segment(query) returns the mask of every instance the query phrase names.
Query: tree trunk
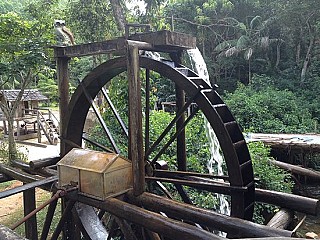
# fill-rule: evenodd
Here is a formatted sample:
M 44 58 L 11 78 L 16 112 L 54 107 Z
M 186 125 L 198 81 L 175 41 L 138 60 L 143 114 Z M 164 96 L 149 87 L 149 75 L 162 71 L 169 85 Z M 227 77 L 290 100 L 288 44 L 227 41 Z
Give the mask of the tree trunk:
M 277 50 L 276 61 L 275 67 L 277 70 L 280 62 L 281 50 L 280 52 L 281 48 L 281 42 L 282 41 L 278 42 L 276 52 Z
M 7 116 L 8 124 L 8 157 L 10 164 L 13 160 L 17 160 L 17 154 L 16 143 L 14 137 L 14 120 L 12 116 Z
M 311 52 L 314 44 L 314 40 L 315 38 L 310 25 L 311 24 L 307 23 L 309 31 L 309 38 L 310 36 L 309 44 L 306 55 L 301 72 L 301 77 L 300 82 L 302 85 L 305 80 L 307 69 L 311 59 Z
M 299 65 L 300 61 L 301 46 L 301 42 L 300 41 L 297 45 L 296 52 L 296 64 Z
M 114 18 L 117 25 L 118 30 L 123 33 L 124 33 L 125 28 L 126 20 L 123 9 L 121 5 L 120 0 L 110 0 L 111 5 L 113 13 Z

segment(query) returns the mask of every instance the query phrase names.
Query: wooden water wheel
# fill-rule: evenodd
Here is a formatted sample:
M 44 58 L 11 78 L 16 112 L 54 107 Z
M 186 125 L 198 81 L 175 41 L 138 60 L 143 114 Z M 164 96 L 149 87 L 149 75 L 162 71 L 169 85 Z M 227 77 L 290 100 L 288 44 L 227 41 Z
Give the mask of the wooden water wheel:
M 177 89 L 176 94 L 177 110 L 174 118 L 163 131 L 154 143 L 145 150 L 141 145 L 144 139 L 139 139 L 136 150 L 141 152 L 138 158 L 144 154 L 143 162 L 137 164 L 135 171 L 135 177 L 138 182 L 134 187 L 138 188 L 138 195 L 143 192 L 141 184 L 152 181 L 161 185 L 165 182 L 173 183 L 185 203 L 192 203 L 183 186 L 229 195 L 231 199 L 231 216 L 248 220 L 252 219 L 254 202 L 254 188 L 252 164 L 246 144 L 240 129 L 228 108 L 214 89 L 210 86 L 194 72 L 178 63 L 179 59 L 177 52 L 172 51 L 171 55 L 174 60 L 155 60 L 141 55 L 135 60 L 141 69 L 145 69 L 147 81 L 151 71 L 157 73 L 173 82 Z M 114 151 L 119 153 L 119 149 L 102 118 L 93 100 L 101 92 L 110 101 L 105 88 L 113 78 L 126 71 L 128 67 L 128 58 L 125 56 L 112 59 L 100 65 L 85 77 L 71 98 L 68 109 L 62 136 L 65 141 L 64 151 L 66 153 L 75 146 L 81 146 L 83 139 L 83 130 L 87 114 L 90 108 L 94 109 L 107 137 L 110 141 Z M 184 131 L 189 122 L 198 111 L 202 112 L 207 118 L 215 132 L 220 144 L 226 163 L 228 175 L 223 178 L 229 182 L 224 185 L 214 180 L 214 176 L 198 173 L 188 172 Z M 178 141 L 177 154 L 177 171 L 158 170 L 156 166 L 166 148 L 176 140 Z M 141 98 L 134 101 L 129 92 L 129 107 L 136 109 L 129 119 L 129 139 L 130 137 L 130 126 L 136 128 L 142 128 L 141 121 L 143 114 L 148 119 L 150 112 L 147 106 L 142 114 Z M 156 149 L 157 145 L 169 131 L 174 127 L 178 128 L 169 141 L 162 149 Z M 186 111 L 192 104 L 193 112 L 185 119 Z M 122 120 L 118 118 L 120 128 L 127 132 Z M 136 135 L 141 135 L 143 129 L 134 129 Z M 148 137 L 149 126 L 147 126 L 143 136 Z M 130 145 L 135 140 L 129 140 Z M 133 150 L 136 146 L 129 146 Z M 151 89 L 145 89 L 145 93 Z M 115 109 L 114 113 L 119 117 Z M 114 105 L 109 102 L 110 107 Z M 148 167 L 146 171 L 143 166 Z M 128 85 L 128 89 L 133 87 Z

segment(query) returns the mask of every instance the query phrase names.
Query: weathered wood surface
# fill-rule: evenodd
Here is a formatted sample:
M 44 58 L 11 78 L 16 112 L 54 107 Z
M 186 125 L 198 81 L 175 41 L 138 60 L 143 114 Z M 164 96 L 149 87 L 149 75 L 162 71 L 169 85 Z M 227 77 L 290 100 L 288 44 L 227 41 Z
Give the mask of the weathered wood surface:
M 310 169 L 294 165 L 278 161 L 274 160 L 270 160 L 271 163 L 283 169 L 291 172 L 292 173 L 293 173 L 309 177 L 315 179 L 320 180 L 320 172 Z
M 195 226 L 179 221 L 168 218 L 161 215 L 122 201 L 115 198 L 109 198 L 104 201 L 97 200 L 92 198 L 89 198 L 79 194 L 75 193 L 68 194 L 68 198 L 105 210 L 114 215 L 129 221 L 129 222 L 137 224 L 154 232 L 158 233 L 171 239 L 206 240 L 222 240 L 224 239 L 210 232 L 205 231 Z
M 152 194 L 148 193 L 144 193 L 138 197 L 134 197 L 130 192 L 127 195 L 130 200 L 137 205 L 141 205 L 146 208 L 155 211 L 160 211 L 170 216 L 174 216 L 175 218 L 179 218 L 186 221 L 190 221 L 196 223 L 215 229 L 235 235 L 239 235 L 243 237 L 276 237 L 283 236 L 290 237 L 293 233 L 290 231 L 279 229 L 272 228 L 267 226 L 256 224 L 252 222 L 232 217 L 214 212 L 209 210 L 203 209 L 187 204 L 168 199 Z
M 23 192 L 23 202 L 24 216 L 26 216 L 36 209 L 36 200 L 35 189 L 33 188 L 31 188 Z M 37 218 L 35 213 L 34 215 L 30 216 L 25 222 L 25 235 L 28 239 L 37 240 L 38 240 L 37 222 Z M 16 228 L 11 228 L 14 229 Z
M 319 215 L 320 213 L 320 200 L 286 193 L 278 192 L 269 190 L 259 189 L 255 188 L 255 193 L 256 201 L 271 204 L 285 208 L 313 215 Z
M 0 192 L 0 199 L 11 196 L 12 195 L 25 191 L 30 189 L 44 185 L 50 183 L 52 183 L 58 180 L 58 178 L 57 176 L 53 176 L 45 179 L 40 180 L 25 184 L 21 186 L 20 186 L 10 189 L 3 191 Z
M 133 183 L 133 190 L 136 196 L 143 193 L 145 188 L 145 168 L 143 140 L 142 117 L 141 87 L 141 82 L 139 76 L 139 50 L 137 46 L 127 43 L 127 67 L 128 85 L 129 107 L 129 129 L 128 133 L 129 135 L 129 139 L 128 158 L 132 160 Z
M 62 138 L 64 138 L 65 121 L 64 116 L 66 116 L 67 115 L 69 99 L 69 66 L 68 68 L 70 58 L 66 57 L 58 57 L 57 59 L 56 57 L 57 73 L 58 86 L 59 96 L 59 104 L 60 126 L 60 133 Z M 61 141 L 60 146 L 60 156 L 62 157 L 66 154 L 65 143 Z M 62 52 L 61 49 L 55 49 L 55 55 L 56 55 Z
M 283 208 L 275 214 L 272 218 L 266 225 L 275 228 L 282 229 L 286 229 L 290 224 L 293 220 L 294 215 L 292 210 L 285 209 Z
M 146 46 L 148 50 L 159 51 L 177 51 L 190 48 L 196 48 L 196 38 L 186 34 L 182 33 L 168 31 L 164 30 L 165 31 L 143 33 L 134 35 L 129 37 L 130 40 L 143 42 L 151 44 L 154 47 Z M 77 57 L 93 55 L 111 53 L 111 52 L 121 54 L 125 54 L 126 42 L 127 40 L 124 38 L 120 38 L 116 39 L 100 42 L 90 43 L 84 44 L 65 47 L 53 47 L 61 50 L 55 52 L 55 57 Z
M 3 240 L 27 240 L 27 239 L 20 236 L 16 233 L 7 227 L 0 224 L 0 239 Z
M 34 170 L 35 169 L 37 169 L 45 167 L 56 164 L 60 159 L 60 156 L 55 156 L 57 157 L 46 158 L 34 160 L 30 161 L 29 164 L 30 168 Z

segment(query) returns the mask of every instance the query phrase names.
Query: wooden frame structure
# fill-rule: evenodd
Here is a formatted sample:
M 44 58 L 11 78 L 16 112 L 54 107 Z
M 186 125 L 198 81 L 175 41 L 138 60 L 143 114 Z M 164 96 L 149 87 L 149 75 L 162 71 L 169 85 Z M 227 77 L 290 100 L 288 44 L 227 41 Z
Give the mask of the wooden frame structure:
M 33 201 L 28 201 L 24 198 L 25 205 L 26 237 L 38 240 L 35 214 L 34 187 L 41 187 L 57 193 L 48 201 L 49 207 L 40 240 L 46 239 L 58 199 L 63 196 L 63 213 L 51 239 L 56 240 L 62 230 L 64 239 L 79 239 L 80 232 L 89 239 L 106 239 L 109 233 L 98 228 L 98 224 L 87 224 L 91 221 L 99 221 L 98 217 L 87 220 L 91 206 L 101 210 L 99 216 L 107 211 L 114 216 L 115 221 L 126 239 L 137 239 L 129 222 L 145 229 L 146 239 L 159 240 L 161 235 L 169 238 L 186 239 L 223 239 L 209 231 L 213 228 L 228 232 L 232 237 L 287 237 L 294 235 L 291 231 L 258 225 L 243 219 L 251 219 L 255 198 L 280 206 L 284 204 L 289 208 L 300 211 L 315 214 L 319 214 L 319 201 L 302 197 L 255 189 L 251 161 L 243 136 L 231 113 L 217 93 L 193 72 L 181 65 L 181 53 L 185 48 L 195 48 L 195 38 L 179 33 L 163 31 L 154 33 L 150 32 L 103 42 L 65 47 L 54 47 L 57 66 L 60 100 L 60 108 L 61 158 L 74 147 L 81 147 L 82 133 L 86 113 L 90 106 L 95 109 L 93 98 L 106 82 L 127 69 L 129 100 L 129 128 L 127 133 L 129 141 L 129 157 L 132 162 L 133 182 L 133 190 L 118 197 L 111 197 L 103 201 L 88 197 L 78 192 L 76 186 L 58 190 L 50 185 L 58 179 L 54 166 L 60 158 L 43 159 L 26 164 L 19 162 L 14 163 L 15 168 L 0 165 L 1 179 L 5 181 L 13 178 L 27 183 L 14 191 L 0 193 L 0 198 L 23 191 Z M 143 133 L 142 124 L 142 108 L 139 73 L 140 67 L 146 68 L 146 86 L 149 81 L 149 70 L 156 71 L 176 81 L 176 101 L 177 109 L 176 116 L 169 126 L 177 128 L 174 136 L 177 141 L 177 171 L 173 172 L 155 168 L 157 156 L 149 162 L 145 159 L 156 146 L 149 146 L 148 135 Z M 190 118 L 185 118 L 185 110 L 195 101 L 206 115 L 217 132 L 219 140 L 223 145 L 222 149 L 228 161 L 229 184 L 214 180 L 219 176 L 186 172 L 186 146 L 184 129 Z M 115 54 L 125 54 L 124 57 L 113 59 L 103 64 L 94 70 L 82 81 L 69 102 L 68 87 L 69 80 L 68 63 L 70 58 L 111 52 Z M 233 203 L 232 217 L 218 214 L 213 211 L 205 210 L 190 205 L 191 201 L 185 193 L 182 186 L 187 186 L 230 195 Z M 145 182 L 173 182 L 185 203 L 180 203 L 145 192 Z M 163 62 L 141 57 L 138 50 L 164 51 L 171 56 L 172 61 Z M 191 96 L 186 102 L 185 94 Z M 162 216 L 158 209 L 168 215 Z M 150 174 L 148 166 L 152 168 Z M 113 150 L 117 152 L 116 145 Z M 45 176 L 44 180 L 39 175 Z

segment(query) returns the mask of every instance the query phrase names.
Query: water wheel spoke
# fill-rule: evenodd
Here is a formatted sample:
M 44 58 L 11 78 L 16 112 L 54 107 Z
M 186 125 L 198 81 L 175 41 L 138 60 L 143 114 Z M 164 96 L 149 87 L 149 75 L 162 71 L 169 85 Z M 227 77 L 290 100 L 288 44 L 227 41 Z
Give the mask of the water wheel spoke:
M 52 235 L 51 240 L 57 240 L 62 230 L 64 224 L 70 216 L 70 214 L 74 205 L 77 202 L 73 200 L 70 200 L 67 205 L 57 225 L 55 230 Z
M 111 100 L 107 93 L 106 89 L 103 86 L 101 90 L 101 91 L 103 95 L 111 109 L 118 122 L 119 123 L 122 130 L 126 137 L 128 137 L 128 130 L 125 124 L 121 118 L 119 114 Z
M 124 236 L 126 240 L 138 240 L 130 224 L 125 220 L 118 217 L 115 217 L 115 220 Z
M 184 115 L 186 110 L 189 108 L 196 98 L 197 98 L 198 94 L 196 94 L 186 102 L 182 108 L 177 112 L 175 116 L 172 120 L 167 126 L 161 134 L 147 151 L 146 156 L 149 156 L 156 148 L 159 144 L 170 131 L 175 125 L 180 118 Z M 182 127 L 181 131 L 183 129 Z M 154 163 L 154 161 L 151 162 Z
M 83 134 L 82 137 L 82 139 L 86 141 L 92 145 L 97 147 L 103 150 L 104 151 L 109 152 L 113 152 L 112 150 L 95 141 L 91 139 L 88 138 L 87 134 Z
M 93 99 L 84 87 L 82 82 L 79 82 L 79 85 L 82 86 L 84 94 L 91 106 L 95 113 L 95 114 L 99 121 L 109 141 L 113 148 L 116 153 L 120 153 L 120 151 L 117 146 L 108 127 L 107 126 L 101 114 L 99 109 L 96 105 Z
M 46 216 L 44 223 L 44 224 L 41 235 L 40 240 L 46 240 L 49 232 L 50 228 L 54 215 L 58 201 L 58 199 L 52 201 L 49 205 Z M 52 196 L 54 195 L 53 193 Z
M 154 164 L 165 151 L 179 135 L 185 128 L 186 126 L 190 121 L 195 116 L 199 109 L 198 106 L 191 114 L 183 123 L 176 131 L 171 137 L 168 141 L 160 150 L 152 160 L 151 163 Z

